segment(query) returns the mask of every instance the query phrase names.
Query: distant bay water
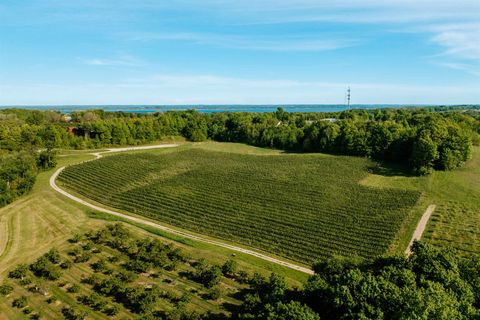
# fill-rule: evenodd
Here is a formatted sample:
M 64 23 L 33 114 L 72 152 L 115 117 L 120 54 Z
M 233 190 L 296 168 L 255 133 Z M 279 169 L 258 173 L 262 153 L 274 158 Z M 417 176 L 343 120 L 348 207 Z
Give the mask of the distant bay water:
M 274 112 L 278 107 L 282 107 L 286 112 L 339 112 L 349 108 L 345 105 L 321 104 L 313 104 L 309 105 L 305 104 L 287 104 L 285 105 L 279 104 L 277 105 L 76 105 L 54 106 L 0 106 L 0 109 L 9 108 L 18 108 L 34 110 L 52 110 L 61 112 L 67 114 L 71 113 L 75 111 L 101 109 L 105 111 L 112 112 L 154 113 L 159 112 L 188 110 L 193 109 L 202 113 L 229 112 Z M 425 105 L 412 105 L 390 104 L 356 104 L 350 106 L 350 109 L 367 109 L 390 108 L 417 107 L 427 106 Z

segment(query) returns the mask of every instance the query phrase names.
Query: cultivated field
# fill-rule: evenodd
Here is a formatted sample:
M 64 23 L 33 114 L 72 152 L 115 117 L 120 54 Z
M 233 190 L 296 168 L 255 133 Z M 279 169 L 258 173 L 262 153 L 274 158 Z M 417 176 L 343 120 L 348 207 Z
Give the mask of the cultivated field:
M 473 159 L 466 163 L 464 167 L 451 171 L 437 171 L 428 176 L 422 177 L 411 177 L 393 174 L 383 175 L 369 175 L 361 183 L 370 186 L 379 187 L 400 188 L 404 190 L 419 191 L 423 193 L 418 211 L 424 210 L 430 204 L 435 204 L 436 208 L 432 215 L 422 238 L 428 242 L 440 247 L 451 247 L 459 250 L 460 254 L 467 256 L 480 253 L 480 147 L 473 147 Z M 406 243 L 400 243 L 400 249 L 405 248 Z M 412 235 L 413 229 L 405 233 Z
M 58 287 L 59 282 L 51 284 L 50 294 L 55 294 L 59 301 L 55 304 L 46 306 L 46 297 L 41 294 L 28 292 L 25 287 L 6 278 L 9 271 L 19 264 L 33 262 L 40 256 L 53 247 L 61 249 L 69 245 L 66 241 L 77 233 L 81 233 L 104 226 L 107 220 L 118 220 L 114 217 L 96 213 L 78 203 L 70 200 L 54 190 L 49 185 L 49 179 L 56 169 L 40 173 L 33 190 L 9 205 L 0 209 L 0 285 L 4 283 L 11 284 L 20 290 L 5 298 L 0 296 L 0 319 L 23 319 L 27 318 L 20 309 L 12 308 L 11 304 L 13 300 L 23 294 L 31 296 L 28 302 L 32 310 L 47 310 L 44 316 L 53 315 L 47 318 L 56 318 L 62 307 L 66 305 L 78 306 L 82 304 L 75 301 L 75 296 L 67 292 L 65 288 Z M 239 270 L 243 270 L 251 274 L 257 272 L 267 277 L 272 272 L 285 276 L 288 283 L 292 286 L 300 286 L 308 278 L 306 274 L 245 254 L 233 251 L 213 245 L 203 243 L 162 232 L 156 229 L 139 225 L 128 228 L 136 235 L 143 237 L 150 235 L 158 239 L 173 241 L 175 245 L 196 259 L 206 259 L 207 263 L 220 265 L 234 254 Z M 69 151 L 60 153 L 59 166 L 68 165 L 95 158 L 86 151 Z M 80 270 L 75 265 L 68 277 L 61 281 L 73 283 L 90 267 L 79 264 Z M 45 280 L 37 279 L 35 284 L 45 284 Z M 109 318 L 97 313 L 93 318 Z M 213 302 L 212 310 L 218 310 L 214 306 L 218 302 Z M 177 290 L 175 282 L 172 289 Z M 181 286 L 177 288 L 182 292 Z
M 197 147 L 186 146 L 173 150 L 159 150 L 116 155 L 65 169 L 59 177 L 62 187 L 105 205 L 152 218 L 171 225 L 254 247 L 302 262 L 309 263 L 321 257 L 334 254 L 350 256 L 372 257 L 387 252 L 397 235 L 398 231 L 419 199 L 421 192 L 386 188 L 373 188 L 358 183 L 368 175 L 367 168 L 373 164 L 365 159 L 350 157 L 339 157 L 316 154 L 279 154 L 275 152 L 251 152 L 256 148 L 247 148 L 253 155 L 242 152 L 243 147 L 233 152 L 223 152 L 215 151 L 220 144 L 206 144 Z

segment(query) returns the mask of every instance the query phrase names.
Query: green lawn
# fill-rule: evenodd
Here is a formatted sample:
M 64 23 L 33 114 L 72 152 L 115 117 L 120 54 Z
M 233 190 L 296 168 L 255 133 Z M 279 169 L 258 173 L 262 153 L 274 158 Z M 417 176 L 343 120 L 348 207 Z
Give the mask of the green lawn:
M 358 183 L 368 176 L 367 168 L 374 166 L 372 162 L 364 158 L 332 156 L 317 154 L 283 154 L 277 151 L 250 147 L 238 144 L 204 143 L 175 149 L 163 150 L 139 151 L 126 154 L 111 155 L 100 160 L 69 167 L 59 176 L 63 186 L 99 203 L 132 213 L 146 216 L 174 226 L 236 242 L 305 263 L 310 263 L 321 257 L 334 254 L 350 256 L 372 257 L 387 252 L 419 199 L 421 192 L 387 188 L 373 188 Z
M 437 171 L 428 176 L 422 177 L 412 177 L 397 175 L 368 175 L 361 184 L 378 187 L 400 188 L 405 190 L 422 191 L 422 196 L 418 211 L 424 210 L 430 203 L 437 206 L 427 226 L 424 236 L 425 240 L 440 247 L 450 246 L 459 250 L 462 255 L 480 254 L 480 147 L 474 147 L 472 159 L 466 163 L 464 167 L 451 171 Z M 398 248 L 399 253 L 403 251 L 409 238 L 405 236 Z M 413 224 L 410 224 L 411 232 L 405 232 L 409 235 L 413 232 Z M 420 213 L 413 216 L 419 219 Z

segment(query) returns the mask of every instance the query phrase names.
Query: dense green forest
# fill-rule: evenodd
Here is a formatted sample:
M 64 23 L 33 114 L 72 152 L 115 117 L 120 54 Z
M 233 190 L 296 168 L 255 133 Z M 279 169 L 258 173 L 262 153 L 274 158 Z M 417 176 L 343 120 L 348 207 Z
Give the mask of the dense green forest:
M 303 290 L 288 290 L 283 280 L 274 274 L 269 279 L 255 278 L 250 281 L 251 289 L 243 298 L 244 303 L 235 314 L 238 319 L 276 320 L 359 319 L 478 319 L 480 303 L 480 260 L 478 256 L 468 260 L 459 259 L 454 251 L 436 249 L 426 244 L 415 242 L 410 257 L 383 257 L 370 261 L 359 262 L 332 258 L 314 264 L 315 275 L 310 277 Z
M 38 151 L 31 149 L 26 150 L 16 151 L 10 151 L 0 150 L 0 207 L 4 206 L 12 202 L 19 196 L 29 191 L 33 186 L 38 172 L 55 166 L 56 164 L 55 154 L 52 150 L 48 149 Z
M 182 136 L 192 141 L 212 140 L 245 143 L 257 146 L 275 148 L 296 152 L 320 152 L 367 157 L 375 159 L 402 163 L 416 174 L 426 174 L 433 170 L 449 170 L 460 166 L 471 157 L 472 144 L 480 145 L 480 112 L 474 108 L 466 110 L 456 108 L 436 107 L 432 108 L 353 110 L 336 113 L 289 113 L 280 108 L 275 113 L 225 113 L 203 114 L 193 111 L 168 112 L 151 114 L 113 113 L 96 110 L 76 112 L 67 117 L 57 112 L 16 109 L 5 109 L 0 111 L 0 149 L 1 165 L 0 205 L 8 203 L 18 195 L 28 191 L 33 183 L 36 170 L 54 165 L 53 148 L 71 148 L 80 149 L 110 146 L 142 144 L 157 141 L 167 136 Z

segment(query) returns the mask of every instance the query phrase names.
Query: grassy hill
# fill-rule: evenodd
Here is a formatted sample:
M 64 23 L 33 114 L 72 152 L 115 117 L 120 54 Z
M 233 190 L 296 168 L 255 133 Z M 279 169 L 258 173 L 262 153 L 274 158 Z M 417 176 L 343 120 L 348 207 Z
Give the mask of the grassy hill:
M 48 297 L 28 291 L 30 284 L 25 286 L 7 279 L 8 272 L 20 264 L 33 262 L 53 247 L 59 248 L 64 257 L 70 246 L 67 240 L 78 233 L 83 233 L 103 227 L 112 217 L 96 213 L 81 205 L 66 198 L 49 187 L 48 180 L 55 170 L 50 170 L 39 175 L 32 191 L 9 205 L 0 209 L 0 285 L 6 283 L 12 285 L 15 289 L 11 296 L 5 297 L 0 297 L 0 319 L 24 319 L 28 317 L 19 309 L 11 307 L 12 300 L 22 295 L 27 295 L 29 305 L 34 311 L 47 310 L 43 315 L 50 319 L 61 318 L 61 307 L 68 305 L 85 309 L 76 301 L 75 296 L 65 291 L 67 287 L 57 287 L 62 282 L 77 283 L 82 275 L 93 272 L 88 264 L 75 266 L 65 274 L 65 278 L 58 282 L 47 283 L 40 279 L 35 280 L 34 284 L 43 284 L 50 293 L 54 293 L 58 301 L 54 306 L 46 303 Z M 244 271 L 251 275 L 256 272 L 266 276 L 273 272 L 283 275 L 291 286 L 301 286 L 307 278 L 306 274 L 245 254 L 236 252 L 223 248 L 167 234 L 142 226 L 132 226 L 125 224 L 134 236 L 144 238 L 148 236 L 164 241 L 171 242 L 196 259 L 206 259 L 207 263 L 220 265 L 234 255 L 239 269 Z M 60 152 L 59 166 L 70 165 L 95 158 L 87 151 L 70 151 Z M 97 312 L 94 318 L 110 318 Z M 218 307 L 212 307 L 211 310 L 218 310 Z M 174 283 L 173 288 L 178 288 Z M 177 289 L 182 291 L 181 286 Z
M 427 176 L 420 177 L 399 175 L 390 169 L 383 174 L 369 174 L 361 183 L 369 186 L 378 187 L 398 188 L 413 191 L 422 191 L 422 196 L 417 208 L 418 212 L 417 216 L 430 204 L 436 204 L 437 208 L 433 213 L 423 236 L 424 240 L 439 247 L 451 247 L 458 250 L 461 255 L 468 256 L 474 254 L 480 254 L 480 201 L 480 147 L 474 147 L 472 159 L 466 163 L 464 167 L 451 171 L 437 171 Z M 407 239 L 399 241 L 399 251 L 405 248 Z M 410 224 L 411 231 L 406 231 L 406 234 L 412 234 L 414 224 Z
M 315 193 L 315 205 L 329 204 L 334 208 L 335 203 L 349 198 L 346 191 L 357 190 L 370 192 L 380 190 L 403 194 L 421 194 L 416 204 L 403 217 L 403 221 L 390 241 L 389 252 L 403 253 L 419 218 L 429 203 L 437 205 L 424 235 L 425 240 L 439 247 L 452 246 L 466 256 L 480 253 L 480 231 L 477 227 L 480 223 L 480 148 L 474 148 L 474 157 L 463 168 L 448 172 L 437 172 L 425 177 L 405 176 L 402 171 L 390 166 L 381 167 L 365 159 L 316 155 L 318 161 L 306 160 L 301 172 L 295 173 L 290 169 L 292 159 L 302 155 L 286 154 L 273 150 L 256 148 L 240 144 L 209 143 L 189 144 L 175 150 L 157 150 L 146 153 L 135 153 L 110 156 L 101 161 L 111 161 L 119 157 L 135 156 L 158 159 L 176 158 L 181 153 L 190 160 L 192 169 L 198 166 L 225 168 L 234 165 L 244 169 L 236 171 L 234 177 L 248 179 L 245 169 L 256 168 L 264 161 L 268 161 L 270 172 L 260 172 L 257 193 L 269 196 L 261 182 L 275 180 L 275 186 L 292 188 L 295 184 L 286 183 L 299 177 L 305 182 L 306 187 L 291 194 L 308 194 L 305 189 L 312 188 Z M 110 252 L 107 247 L 89 262 L 75 264 L 59 281 L 51 282 L 32 277 L 34 284 L 42 286 L 59 300 L 48 305 L 47 297 L 28 290 L 32 285 L 6 279 L 8 272 L 21 263 L 31 263 L 54 246 L 59 248 L 63 258 L 67 258 L 71 245 L 66 241 L 77 233 L 83 233 L 101 228 L 113 218 L 107 215 L 95 213 L 57 193 L 49 187 L 48 181 L 54 170 L 40 174 L 32 192 L 0 210 L 0 284 L 11 284 L 15 289 L 11 295 L 0 298 L 0 319 L 26 319 L 21 309 L 12 308 L 13 300 L 26 294 L 30 309 L 36 311 L 44 309 L 51 318 L 59 317 L 63 306 L 72 306 L 79 310 L 91 310 L 76 300 L 78 296 L 91 292 L 91 287 L 79 283 L 82 275 L 88 276 L 94 271 L 89 265 Z M 197 260 L 204 258 L 210 263 L 220 265 L 232 257 L 233 252 L 227 249 L 175 236 L 144 227 L 126 225 L 134 235 L 143 238 L 151 237 L 174 244 Z M 235 257 L 239 270 L 244 270 L 250 274 L 258 272 L 264 275 L 274 272 L 285 276 L 290 286 L 301 286 L 308 275 L 238 252 Z M 320 195 L 331 189 L 324 188 L 319 193 L 315 188 L 321 186 L 316 172 L 321 173 L 324 180 L 334 184 L 341 177 L 344 181 L 336 183 L 343 189 L 337 189 L 333 201 L 318 201 Z M 59 166 L 75 164 L 94 157 L 87 151 L 68 151 L 60 153 Z M 196 284 L 186 279 L 181 279 L 172 286 L 180 295 L 195 290 Z M 195 296 L 191 302 L 202 304 L 202 310 L 220 310 L 218 302 L 200 301 Z M 159 177 L 170 181 L 175 186 L 182 186 L 183 182 L 177 178 L 186 172 L 177 171 L 176 175 Z M 282 213 L 282 193 L 278 192 L 269 198 Z M 144 179 L 137 179 L 137 185 L 126 184 L 119 190 L 140 188 Z M 76 283 L 82 285 L 78 294 L 69 293 L 67 288 Z M 331 159 L 338 159 L 330 174 L 324 167 Z M 132 173 L 143 166 L 130 164 L 124 169 Z M 177 162 L 170 160 L 153 164 L 174 166 Z M 156 281 L 141 274 L 137 282 Z M 89 315 L 94 318 L 107 318 L 105 314 L 94 312 Z M 355 213 L 360 202 L 352 201 L 351 208 Z M 253 158 L 260 159 L 245 165 L 245 159 Z M 130 315 L 129 311 L 121 309 L 119 316 Z M 244 191 L 236 189 L 238 196 L 245 196 Z M 236 205 L 236 196 L 230 196 L 231 202 Z M 172 307 L 169 301 L 165 301 L 166 310 Z M 222 302 L 230 299 L 222 292 Z M 222 204 L 228 209 L 229 201 L 223 200 Z M 245 190 L 256 184 L 245 184 Z M 198 158 L 209 154 L 208 160 Z M 96 161 L 83 165 L 91 165 L 102 162 Z M 223 241 L 239 240 L 229 237 Z M 213 190 L 204 188 L 200 185 L 198 190 Z M 204 177 L 202 183 L 210 183 Z M 337 220 L 346 218 L 336 215 Z M 201 288 L 199 297 L 205 292 Z M 339 222 L 332 220 L 332 226 Z M 230 158 L 225 163 L 223 157 Z M 304 155 L 307 159 L 312 155 Z M 288 160 L 278 160 L 284 157 Z
M 373 257 L 387 252 L 404 222 L 420 197 L 420 192 L 389 188 L 373 188 L 358 183 L 368 175 L 367 169 L 375 164 L 367 159 L 352 157 L 330 156 L 319 154 L 286 154 L 264 152 L 256 148 L 247 148 L 250 154 L 246 154 L 240 145 L 227 145 L 231 149 L 239 148 L 233 152 L 215 151 L 226 144 L 207 143 L 199 146 L 186 146 L 172 150 L 159 150 L 109 156 L 99 160 L 70 167 L 63 171 L 59 178 L 64 187 L 99 203 L 132 213 L 149 217 L 174 226 L 247 245 L 305 263 L 310 263 L 321 257 L 334 254 L 348 256 Z

